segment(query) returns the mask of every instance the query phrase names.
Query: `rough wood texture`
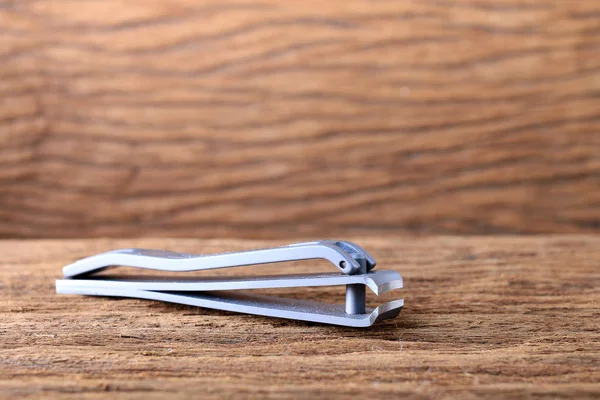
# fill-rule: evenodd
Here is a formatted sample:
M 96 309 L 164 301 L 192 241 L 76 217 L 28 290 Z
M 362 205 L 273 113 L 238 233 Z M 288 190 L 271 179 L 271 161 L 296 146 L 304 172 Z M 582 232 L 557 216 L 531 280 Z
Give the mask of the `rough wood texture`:
M 535 0 L 375 1 L 230 1 L 164 0 L 0 1 L 0 235 L 7 237 L 63 237 L 160 235 L 217 237 L 242 236 L 273 238 L 299 235 L 380 234 L 390 230 L 479 233 L 591 232 L 600 230 L 600 98 L 600 1 Z
M 268 246 L 275 242 L 178 240 L 0 241 L 0 398 L 98 398 L 111 391 L 115 398 L 189 398 L 193 397 L 276 398 L 407 398 L 598 398 L 600 391 L 599 307 L 600 303 L 600 238 L 589 236 L 524 238 L 396 238 L 356 240 L 374 253 L 381 268 L 397 269 L 405 277 L 405 309 L 399 317 L 366 330 L 337 327 L 237 314 L 142 300 L 55 295 L 53 283 L 62 265 L 95 252 L 126 246 L 150 247 L 199 252 L 208 252 Z M 339 299 L 339 290 L 321 289 L 293 290 L 287 295 L 331 301 Z M 239 274 L 245 269 L 230 269 L 226 273 Z M 308 270 L 315 270 L 310 262 L 301 264 Z M 273 272 L 277 269 L 263 266 L 260 270 Z

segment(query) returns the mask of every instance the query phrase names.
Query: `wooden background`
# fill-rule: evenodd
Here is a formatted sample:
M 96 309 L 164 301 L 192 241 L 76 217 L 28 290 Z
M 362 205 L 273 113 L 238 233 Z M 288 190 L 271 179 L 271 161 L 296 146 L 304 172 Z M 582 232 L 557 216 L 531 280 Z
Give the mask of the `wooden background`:
M 482 233 L 598 232 L 600 226 L 600 4 L 597 0 L 310 1 L 84 0 L 0 0 L 0 237 L 62 237 L 115 236 L 281 237 L 385 234 L 389 232 Z

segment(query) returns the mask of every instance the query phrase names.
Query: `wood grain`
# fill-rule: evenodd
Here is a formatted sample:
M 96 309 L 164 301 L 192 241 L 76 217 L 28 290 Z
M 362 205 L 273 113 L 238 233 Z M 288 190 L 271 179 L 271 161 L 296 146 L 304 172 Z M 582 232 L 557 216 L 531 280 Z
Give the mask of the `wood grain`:
M 198 252 L 212 252 L 269 246 L 281 242 L 170 239 L 0 241 L 0 398 L 100 398 L 109 392 L 112 398 L 340 398 L 534 398 L 597 398 L 600 394 L 600 344 L 598 340 L 600 309 L 600 238 L 593 236 L 518 237 L 356 238 L 377 257 L 379 268 L 399 270 L 405 279 L 405 308 L 400 316 L 365 330 L 337 327 L 245 315 L 149 301 L 60 295 L 54 294 L 54 279 L 60 277 L 60 267 L 78 258 L 109 249 L 131 246 Z M 285 293 L 290 296 L 333 302 L 341 298 L 334 288 L 305 289 Z M 284 273 L 281 267 L 261 266 L 262 271 Z M 307 271 L 332 268 L 301 263 Z M 246 268 L 226 270 L 231 274 L 242 274 Z
M 160 0 L 0 1 L 0 233 L 2 237 L 176 236 L 264 238 L 377 234 L 393 231 L 487 233 L 594 232 L 600 231 L 600 3 L 596 1 L 533 0 L 372 1 L 336 0 L 320 2 Z

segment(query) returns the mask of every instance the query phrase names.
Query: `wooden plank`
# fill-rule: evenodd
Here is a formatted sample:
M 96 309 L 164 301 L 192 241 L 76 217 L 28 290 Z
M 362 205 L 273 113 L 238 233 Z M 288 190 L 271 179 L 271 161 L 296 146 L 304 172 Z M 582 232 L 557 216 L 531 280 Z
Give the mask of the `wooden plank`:
M 0 235 L 4 237 L 66 237 L 163 235 L 167 229 L 170 236 L 277 238 L 281 237 L 383 234 L 389 231 L 489 233 L 597 232 L 600 228 L 599 174 L 600 118 L 599 2 L 552 0 L 417 1 L 375 2 L 360 0 L 285 2 L 171 0 L 167 1 L 73 0 L 1 2 L 0 13 Z
M 53 280 L 61 275 L 60 267 L 78 258 L 105 250 L 130 246 L 201 252 L 246 249 L 276 244 L 272 242 L 229 240 L 187 240 L 181 239 L 1 241 L 0 250 L 0 398 L 99 398 L 109 392 L 115 398 L 288 398 L 390 398 L 475 397 L 498 398 L 597 398 L 600 394 L 600 344 L 598 340 L 600 293 L 600 238 L 592 236 L 557 236 L 528 238 L 391 237 L 356 240 L 374 253 L 380 269 L 396 269 L 404 275 L 406 307 L 400 316 L 365 330 L 288 321 L 141 300 L 55 295 Z M 332 302 L 341 299 L 339 290 L 322 288 L 293 290 L 286 295 Z M 331 270 L 331 266 L 302 263 L 305 270 Z M 264 272 L 284 272 L 280 267 L 262 266 Z M 245 270 L 230 269 L 218 273 L 239 274 Z

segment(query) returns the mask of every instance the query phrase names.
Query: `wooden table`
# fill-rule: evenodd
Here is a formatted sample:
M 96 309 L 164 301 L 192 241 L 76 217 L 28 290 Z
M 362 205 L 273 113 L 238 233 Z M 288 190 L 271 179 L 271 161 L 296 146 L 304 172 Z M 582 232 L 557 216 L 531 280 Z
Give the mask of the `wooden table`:
M 407 286 L 402 293 L 407 305 L 400 316 L 367 329 L 354 329 L 237 314 L 150 301 L 55 295 L 54 279 L 61 276 L 60 267 L 78 258 L 105 250 L 124 247 L 162 248 L 193 252 L 211 252 L 268 246 L 276 242 L 229 240 L 183 240 L 179 239 L 2 241 L 0 249 L 0 398 L 98 398 L 109 394 L 118 398 L 171 398 L 210 397 L 261 398 L 355 398 L 356 394 L 373 398 L 490 397 L 600 397 L 600 236 L 558 236 L 550 237 L 513 237 L 353 238 L 375 254 L 381 268 L 400 270 Z M 329 301 L 342 300 L 340 289 L 287 290 L 286 295 Z M 331 270 L 323 263 L 301 263 L 306 270 Z M 277 272 L 282 267 L 262 266 L 262 271 Z M 230 269 L 222 273 L 235 274 L 245 270 Z

